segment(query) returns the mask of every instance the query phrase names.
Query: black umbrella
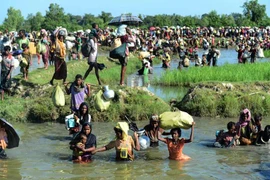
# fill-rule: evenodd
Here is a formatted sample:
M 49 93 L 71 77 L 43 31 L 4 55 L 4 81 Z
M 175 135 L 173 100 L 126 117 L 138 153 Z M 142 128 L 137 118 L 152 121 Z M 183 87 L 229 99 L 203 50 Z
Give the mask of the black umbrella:
M 8 144 L 7 148 L 9 149 L 14 148 L 19 146 L 19 143 L 20 139 L 18 135 L 12 125 L 4 119 L 2 118 L 0 118 L 1 128 L 4 128 L 6 132 L 8 141 Z
M 123 14 L 120 16 L 114 17 L 109 23 L 109 25 L 119 25 L 123 24 L 132 25 L 139 25 L 137 24 L 144 22 L 141 19 L 136 16 L 129 15 Z

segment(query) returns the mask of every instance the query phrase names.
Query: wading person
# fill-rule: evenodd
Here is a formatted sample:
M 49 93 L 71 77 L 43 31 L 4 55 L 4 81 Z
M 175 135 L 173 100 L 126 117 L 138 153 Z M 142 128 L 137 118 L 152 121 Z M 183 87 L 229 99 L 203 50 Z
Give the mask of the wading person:
M 129 126 L 128 125 L 126 122 L 118 122 L 114 129 L 116 136 L 115 140 L 112 140 L 110 143 L 103 147 L 99 148 L 94 151 L 94 153 L 99 152 L 110 150 L 110 149 L 115 148 L 116 152 L 116 161 L 132 161 L 134 160 L 134 156 L 133 149 L 137 150 L 138 152 L 140 149 L 140 145 L 138 140 L 138 136 L 136 132 L 134 132 L 135 143 L 132 137 L 128 135 Z
M 82 127 L 82 131 L 70 142 L 70 149 L 76 151 L 77 148 L 81 149 L 78 151 L 82 151 L 82 153 L 80 155 L 80 160 L 84 162 L 90 162 L 91 160 L 92 155 L 94 152 L 96 148 L 96 137 L 93 133 L 92 135 L 92 125 L 89 123 L 84 123 Z M 85 143 L 84 141 L 84 145 L 80 147 L 77 146 L 78 144 L 81 140 L 81 135 L 85 135 L 87 138 Z M 73 159 L 75 163 L 78 159 L 78 157 L 77 156 L 73 156 Z
M 149 137 L 150 141 L 150 145 L 151 147 L 155 147 L 159 145 L 159 142 L 158 137 L 159 133 L 163 135 L 168 135 L 171 133 L 166 133 L 163 129 L 159 127 L 160 121 L 158 115 L 153 114 L 150 120 L 149 124 L 144 127 L 145 131 L 145 135 Z
M 160 136 L 159 135 L 159 140 L 167 144 L 168 149 L 169 153 L 169 159 L 174 160 L 187 160 L 191 159 L 190 157 L 184 154 L 183 154 L 182 150 L 183 152 L 184 145 L 185 143 L 189 143 L 193 141 L 194 128 L 195 122 L 192 123 L 190 138 L 188 139 L 181 138 L 180 140 L 181 134 L 181 129 L 179 128 L 175 128 L 171 129 L 171 131 L 172 139 L 167 138 L 163 138 Z

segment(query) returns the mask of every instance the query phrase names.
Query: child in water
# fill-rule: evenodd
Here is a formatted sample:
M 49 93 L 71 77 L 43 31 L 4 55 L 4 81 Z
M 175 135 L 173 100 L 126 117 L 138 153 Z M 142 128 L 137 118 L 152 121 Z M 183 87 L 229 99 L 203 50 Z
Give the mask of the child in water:
M 214 147 L 222 148 L 225 147 L 232 147 L 236 146 L 236 139 L 240 138 L 236 135 L 236 126 L 234 122 L 229 122 L 227 125 L 227 127 L 228 131 L 224 133 L 223 131 L 219 131 L 219 132 L 216 137 L 216 142 L 214 143 Z
M 86 141 L 87 143 L 87 139 L 86 135 L 82 134 L 80 136 L 80 141 L 77 143 L 75 148 L 73 152 L 74 161 L 77 162 L 75 161 L 81 162 L 82 160 L 83 150 L 85 147 Z
M 159 133 L 159 140 L 167 144 L 168 149 L 169 153 L 169 159 L 174 160 L 189 160 L 190 158 L 190 157 L 182 153 L 184 146 L 185 143 L 189 143 L 193 141 L 194 128 L 195 122 L 193 122 L 191 128 L 191 132 L 190 137 L 189 139 L 185 139 L 183 138 L 179 139 L 181 136 L 181 129 L 179 128 L 175 128 L 171 129 L 170 134 L 172 135 L 172 139 L 166 138 L 161 138 Z

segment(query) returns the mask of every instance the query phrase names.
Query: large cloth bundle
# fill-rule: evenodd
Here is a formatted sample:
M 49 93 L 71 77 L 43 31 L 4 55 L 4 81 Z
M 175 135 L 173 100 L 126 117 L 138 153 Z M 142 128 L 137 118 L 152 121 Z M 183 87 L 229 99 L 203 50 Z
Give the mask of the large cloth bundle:
M 117 35 L 122 36 L 126 35 L 126 29 L 127 25 L 123 24 L 119 26 L 116 31 L 117 31 Z
M 35 54 L 36 54 L 36 47 L 34 43 L 35 42 L 29 42 L 29 50 L 32 55 Z
M 140 60 L 143 60 L 145 58 L 149 58 L 150 56 L 150 52 L 146 51 L 141 51 L 140 53 L 139 51 L 139 56 L 138 56 Z
M 108 109 L 110 105 L 110 101 L 106 101 L 103 97 L 103 91 L 101 90 L 94 96 L 94 100 L 95 108 L 99 111 L 103 111 Z
M 126 57 L 126 52 L 125 54 L 126 50 L 126 43 L 123 43 L 122 45 L 116 48 L 109 52 L 111 53 L 109 55 L 110 57 L 111 58 L 117 59 L 124 58 Z
M 60 86 L 59 87 L 58 83 L 54 90 L 52 96 L 52 100 L 54 105 L 58 107 L 66 105 L 65 104 L 65 98 L 64 93 Z
M 193 120 L 192 116 L 185 112 L 181 111 L 178 111 L 174 112 L 165 112 L 160 115 L 160 127 L 164 129 L 168 129 L 177 128 L 187 129 L 191 128 L 191 127 Z
M 36 52 L 41 53 L 41 54 L 46 53 L 47 49 L 46 50 L 46 45 L 40 42 L 39 42 L 36 47 Z

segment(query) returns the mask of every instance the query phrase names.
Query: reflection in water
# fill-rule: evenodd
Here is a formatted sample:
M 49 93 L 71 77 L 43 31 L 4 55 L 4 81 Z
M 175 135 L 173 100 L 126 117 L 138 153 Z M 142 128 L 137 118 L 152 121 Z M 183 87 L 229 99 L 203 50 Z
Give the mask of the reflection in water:
M 1 160 L 0 158 L 0 178 L 1 180 L 4 179 L 10 180 L 21 179 L 22 177 L 20 173 L 21 165 L 20 161 L 16 160 L 17 159 L 13 159 L 7 158 L 9 159 Z
M 113 150 L 94 155 L 94 161 L 88 164 L 74 164 L 68 160 L 72 153 L 69 147 L 69 135 L 65 128 L 64 124 L 46 123 L 42 124 L 24 124 L 16 123 L 14 125 L 21 139 L 20 147 L 6 151 L 10 159 L 4 160 L 0 160 L 0 179 L 77 179 L 142 179 L 146 180 L 161 179 L 244 179 L 269 179 L 269 173 L 270 169 L 269 160 L 269 151 L 270 145 L 258 147 L 253 146 L 230 148 L 232 149 L 221 149 L 206 147 L 205 142 L 211 144 L 215 137 L 215 131 L 221 129 L 226 129 L 226 124 L 230 121 L 238 121 L 234 119 L 199 118 L 195 117 L 196 126 L 194 132 L 194 142 L 184 146 L 183 153 L 189 155 L 192 159 L 186 162 L 172 161 L 168 159 L 168 151 L 166 145 L 161 143 L 159 147 L 155 148 L 151 148 L 145 151 L 135 152 L 136 158 L 134 162 L 124 163 L 114 162 L 115 151 Z M 97 138 L 97 147 L 105 145 L 114 138 L 113 123 L 93 123 L 93 133 Z M 172 98 L 179 98 L 184 95 L 186 90 L 172 87 L 161 87 L 149 85 L 148 89 L 168 102 Z M 133 86 L 142 86 L 147 79 L 141 80 L 142 76 L 133 75 L 128 78 L 134 78 Z M 151 82 L 151 78 L 165 71 L 159 65 L 154 67 L 154 74 L 149 76 L 148 82 Z M 236 54 L 231 51 L 226 51 L 221 53 L 224 55 L 231 53 L 237 63 Z M 188 137 L 191 130 L 183 130 L 182 137 Z M 144 127 L 148 122 L 137 122 L 138 127 Z M 263 121 L 264 124 L 270 124 L 270 119 L 265 117 Z M 172 62 L 172 69 L 179 64 L 177 60 Z M 218 62 L 226 62 L 223 58 Z M 132 81 L 128 81 L 129 87 Z
M 69 135 L 65 128 L 64 124 L 47 123 L 41 124 L 22 124 L 18 123 L 14 125 L 21 138 L 21 143 L 19 147 L 7 151 L 10 158 L 4 161 L 0 161 L 0 179 L 5 176 L 10 179 L 74 179 L 150 179 L 150 180 L 163 178 L 168 179 L 233 179 L 237 178 L 244 179 L 269 179 L 267 173 L 269 170 L 269 145 L 259 147 L 251 146 L 226 149 L 211 148 L 201 144 L 206 141 L 214 141 L 215 130 L 224 128 L 228 121 L 235 121 L 232 119 L 215 119 L 199 118 L 195 117 L 196 126 L 194 132 L 194 142 L 185 145 L 183 153 L 191 157 L 191 160 L 184 162 L 172 161 L 168 159 L 168 150 L 166 144 L 162 143 L 156 148 L 152 148 L 142 151 L 135 151 L 135 160 L 132 162 L 114 162 L 115 151 L 113 150 L 94 155 L 93 162 L 86 164 L 74 164 L 69 159 L 72 153 L 69 147 Z M 114 133 L 112 129 L 115 123 L 93 123 L 93 133 L 97 138 L 97 147 L 105 145 L 114 138 Z M 188 137 L 191 130 L 182 130 L 182 137 Z M 138 127 L 144 127 L 149 121 L 137 122 Z M 264 118 L 264 124 L 270 124 L 269 118 Z

